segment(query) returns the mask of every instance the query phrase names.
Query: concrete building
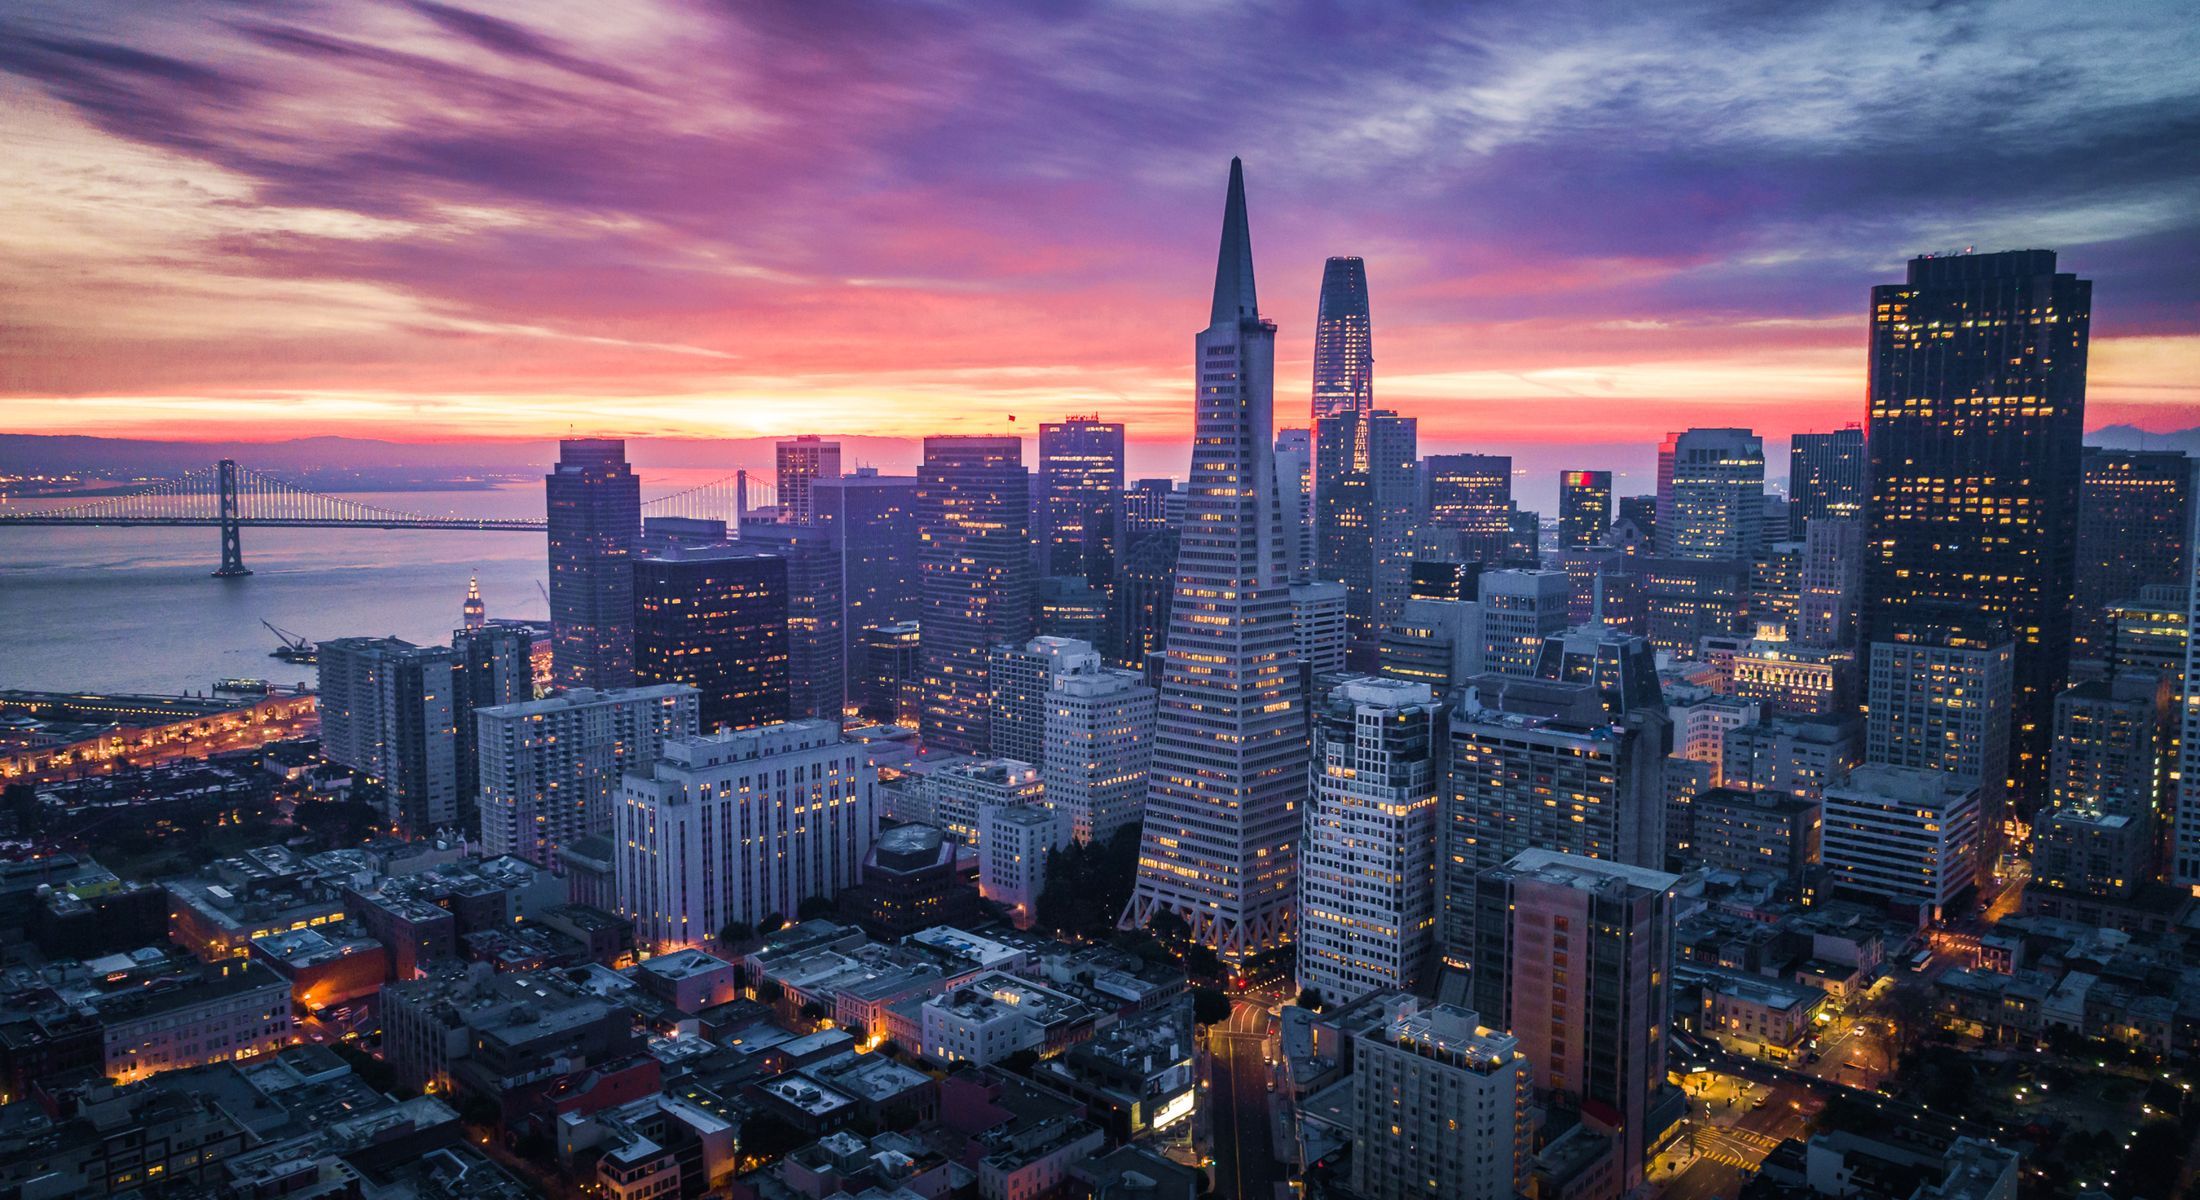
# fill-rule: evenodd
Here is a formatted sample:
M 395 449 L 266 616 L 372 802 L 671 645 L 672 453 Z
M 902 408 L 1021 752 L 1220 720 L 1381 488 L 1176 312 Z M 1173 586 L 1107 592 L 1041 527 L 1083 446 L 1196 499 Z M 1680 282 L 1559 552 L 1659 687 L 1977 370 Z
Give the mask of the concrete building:
M 837 480 L 841 474 L 841 445 L 836 441 L 827 441 L 816 435 L 802 435 L 780 440 L 775 444 L 775 475 L 779 521 L 800 525 L 812 524 L 817 516 L 816 485 L 819 480 Z
M 1856 644 L 1864 552 L 1862 519 L 1826 517 L 1811 521 L 1804 538 L 1795 640 L 1805 645 L 1820 647 L 1848 647 Z
M 1321 580 L 1295 583 L 1290 588 L 1294 652 L 1317 675 L 1345 670 L 1349 640 L 1346 587 L 1343 583 Z
M 1044 760 L 1047 732 L 1048 694 L 1062 673 L 1079 670 L 1098 670 L 1102 661 L 1089 641 L 1045 635 L 1019 645 L 997 645 L 990 650 L 989 680 L 993 693 L 989 726 L 992 757 L 1036 764 Z
M 1774 791 L 1747 791 L 1717 786 L 1694 797 L 1690 805 L 1692 818 L 1691 857 L 1705 865 L 1726 870 L 1770 872 L 1792 883 L 1799 883 L 1806 872 L 1819 861 L 1822 830 L 1821 802 Z
M 1435 954 L 1437 797 L 1445 752 L 1440 736 L 1441 714 L 1428 686 L 1397 680 L 1364 677 L 1337 686 L 1314 712 L 1315 785 L 1303 832 L 1298 937 L 1298 981 L 1333 1004 L 1348 1003 L 1371 991 L 1416 990 Z
M 1977 824 L 1981 870 L 1990 869 L 2000 850 L 2002 821 L 2012 770 L 2014 646 L 2006 634 L 1957 626 L 1929 625 L 1896 629 L 1899 640 L 1870 643 L 1865 758 L 1867 763 L 1938 770 L 1977 790 L 1980 806 Z
M 1958 897 L 1978 886 L 1989 864 L 1982 861 L 1980 788 L 1977 783 L 1938 769 L 1871 764 L 1857 768 L 1844 783 L 1827 787 L 1823 797 L 1822 859 L 1835 885 L 1863 895 L 1923 906 L 1936 917 Z
M 180 984 L 98 1004 L 105 1076 L 118 1083 L 130 1084 L 163 1072 L 249 1058 L 278 1051 L 291 1042 L 293 1025 L 292 988 L 290 982 L 260 962 L 231 961 L 209 966 L 201 976 Z
M 1066 994 L 1005 972 L 989 971 L 923 1003 L 919 1055 L 942 1066 L 965 1062 L 981 1067 L 993 1065 L 1022 1050 L 1033 1050 L 1045 1058 L 1090 1035 L 1095 1014 L 1089 1006 Z
M 741 545 L 777 555 L 785 562 L 785 632 L 788 686 L 787 719 L 839 719 L 843 714 L 848 667 L 842 622 L 845 609 L 841 550 L 833 543 L 838 529 L 821 523 L 797 524 L 783 519 L 776 523 L 756 523 L 741 531 Z
M 919 783 L 923 815 L 950 838 L 974 849 L 982 844 L 982 817 L 987 810 L 1000 807 L 1045 806 L 1046 786 L 1038 768 L 1027 762 L 1004 759 L 970 759 L 939 765 L 927 773 Z
M 689 738 L 667 738 L 655 764 L 626 778 L 612 827 L 620 910 L 636 921 L 641 942 L 657 950 L 714 943 L 728 924 L 754 925 L 770 914 L 789 916 L 808 898 L 827 898 L 854 884 L 877 829 L 875 774 L 858 745 L 843 739 L 836 722 L 804 721 Z
M 860 701 L 866 664 L 861 651 L 867 632 L 918 620 L 921 612 L 920 579 L 918 562 L 917 479 L 913 476 L 882 476 L 875 468 L 861 467 L 847 475 L 813 481 L 814 523 L 826 529 L 838 554 L 843 606 L 840 623 L 848 672 L 847 693 Z
M 1098 667 L 1059 675 L 1046 697 L 1042 777 L 1047 805 L 1065 819 L 1070 837 L 1081 844 L 1108 841 L 1121 829 L 1138 824 L 1143 814 L 1154 747 L 1158 696 L 1135 672 Z
M 1029 929 L 1036 922 L 1038 902 L 1046 886 L 1048 862 L 1058 845 L 1063 843 L 1062 820 L 1054 810 L 1044 805 L 989 805 L 980 812 L 979 866 L 980 894 L 985 899 L 1005 908 L 1018 929 Z
M 1617 714 L 1607 711 L 1600 689 L 1590 682 L 1565 682 L 1483 675 L 1471 680 L 1449 720 L 1449 782 L 1440 807 L 1439 835 L 1442 949 L 1447 962 L 1463 966 L 1470 958 L 1475 938 L 1474 879 L 1530 848 L 1646 867 L 1663 864 L 1666 849 L 1664 767 L 1671 733 L 1663 709 L 1653 706 Z
M 1861 729 L 1854 719 L 1773 719 L 1726 730 L 1718 783 L 1725 787 L 1747 790 L 1770 790 L 1813 800 L 1821 797 L 1825 788 L 1841 781 L 1861 762 Z
M 647 768 L 667 737 L 693 736 L 697 731 L 697 693 L 685 684 L 665 684 L 603 692 L 581 687 L 538 701 L 487 708 L 477 714 L 480 746 L 481 838 L 488 856 L 514 855 L 544 868 L 558 868 L 560 849 L 584 837 L 608 833 L 623 771 Z
M 1563 570 L 1499 570 L 1482 572 L 1479 583 L 1479 611 L 1484 643 L 1484 670 L 1501 675 L 1532 676 L 1545 639 L 1566 629 L 1572 585 Z
M 1663 454 L 1670 454 L 1670 486 L 1661 478 L 1660 503 L 1656 521 L 1659 554 L 1677 558 L 1755 561 L 1767 543 L 1764 525 L 1765 458 L 1761 439 L 1748 429 L 1691 429 L 1676 435 Z
M 455 656 L 448 647 L 419 647 L 396 638 L 337 638 L 322 642 L 317 649 L 324 757 L 365 775 L 381 787 L 386 821 L 409 836 L 426 836 L 452 825 L 459 815 L 456 709 L 459 703 Z
M 1483 1015 L 1509 1028 L 1534 1072 L 1536 1089 L 1549 1103 L 1578 1110 L 1607 1124 L 1623 1192 L 1640 1185 L 1648 1157 L 1684 1112 L 1685 1098 L 1665 1081 L 1674 948 L 1674 894 L 1680 878 L 1664 872 L 1545 850 L 1529 850 L 1476 878 L 1476 904 L 1484 911 L 1468 980 L 1472 1001 Z
M 1485 645 L 1481 628 L 1479 603 L 1475 601 L 1416 599 L 1406 601 L 1397 620 L 1384 630 L 1378 662 L 1379 673 L 1385 677 L 1427 685 L 1437 697 L 1445 697 L 1468 678 L 1483 673 Z
M 1515 1037 L 1483 1026 L 1476 1013 L 1441 1003 L 1425 1009 L 1399 1012 L 1373 1031 L 1352 1040 L 1352 1087 L 1355 1116 L 1351 1180 L 1352 1193 L 1368 1200 L 1506 1200 L 1525 1193 L 1535 1126 L 1530 1114 L 1533 1072 Z

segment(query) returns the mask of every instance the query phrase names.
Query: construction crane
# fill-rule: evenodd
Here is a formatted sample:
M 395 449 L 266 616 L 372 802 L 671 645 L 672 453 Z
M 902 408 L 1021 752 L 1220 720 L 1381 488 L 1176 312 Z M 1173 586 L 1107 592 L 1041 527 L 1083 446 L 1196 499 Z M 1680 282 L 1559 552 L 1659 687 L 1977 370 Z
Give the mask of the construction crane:
M 286 662 L 308 664 L 317 663 L 317 649 L 315 644 L 301 636 L 273 625 L 263 618 L 260 623 L 281 640 L 282 645 L 270 652 L 270 656 Z

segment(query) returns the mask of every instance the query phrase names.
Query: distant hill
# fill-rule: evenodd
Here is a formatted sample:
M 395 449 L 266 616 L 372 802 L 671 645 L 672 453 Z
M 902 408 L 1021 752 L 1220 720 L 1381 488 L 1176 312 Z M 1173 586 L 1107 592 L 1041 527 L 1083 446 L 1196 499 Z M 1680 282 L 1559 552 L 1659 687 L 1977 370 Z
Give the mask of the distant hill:
M 2200 427 L 2167 433 L 2152 433 L 2126 425 L 2113 425 L 2089 433 L 2085 439 L 2086 445 L 2119 450 L 2178 450 L 2190 456 L 2200 456 Z

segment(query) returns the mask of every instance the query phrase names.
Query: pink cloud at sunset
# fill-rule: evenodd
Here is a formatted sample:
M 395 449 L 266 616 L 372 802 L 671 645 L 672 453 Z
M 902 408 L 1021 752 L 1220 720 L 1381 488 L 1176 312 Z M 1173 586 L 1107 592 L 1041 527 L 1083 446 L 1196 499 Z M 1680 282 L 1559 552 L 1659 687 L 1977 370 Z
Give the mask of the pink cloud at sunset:
M 1920 250 L 2046 246 L 2096 285 L 2087 425 L 2169 430 L 2200 423 L 2200 130 L 2193 22 L 2096 18 L 2081 6 L 2009 4 L 1927 14 L 1904 6 L 1701 4 L 1606 20 L 1549 6 L 1288 8 L 1277 13 L 959 4 L 536 4 L 468 10 L 425 0 L 246 7 L 190 0 L 173 4 L 29 3 L 0 18 L 0 114 L 11 165 L 0 186 L 0 405 L 6 430 L 219 439 L 342 433 L 410 440 L 549 436 L 569 430 L 664 437 L 957 432 L 1099 410 L 1156 443 L 1187 433 L 1191 333 L 1202 321 L 1224 163 L 1245 156 L 1263 303 L 1281 324 L 1280 414 L 1301 421 L 1316 288 L 1325 255 L 1364 255 L 1372 287 L 1379 404 L 1420 418 L 1424 445 L 1647 442 L 1687 424 L 1752 424 L 1769 433 L 1834 427 L 1861 418 L 1866 294 Z

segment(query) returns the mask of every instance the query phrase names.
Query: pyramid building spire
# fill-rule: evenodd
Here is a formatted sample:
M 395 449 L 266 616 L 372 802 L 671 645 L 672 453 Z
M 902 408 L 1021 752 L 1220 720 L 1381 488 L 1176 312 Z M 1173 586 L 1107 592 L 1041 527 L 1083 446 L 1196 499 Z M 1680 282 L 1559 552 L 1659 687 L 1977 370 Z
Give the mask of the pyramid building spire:
M 1231 325 L 1257 316 L 1257 304 L 1242 165 L 1240 159 L 1232 158 L 1211 313 L 1211 325 Z
M 1170 913 L 1188 924 L 1193 939 L 1234 962 L 1289 943 L 1295 919 L 1297 851 L 1309 778 L 1305 714 L 1295 658 L 1282 503 L 1275 470 L 1273 408 L 1275 325 L 1257 317 L 1241 164 L 1232 162 L 1211 325 L 1195 336 L 1195 443 L 1170 612 L 1136 886 L 1121 923 L 1131 929 Z

